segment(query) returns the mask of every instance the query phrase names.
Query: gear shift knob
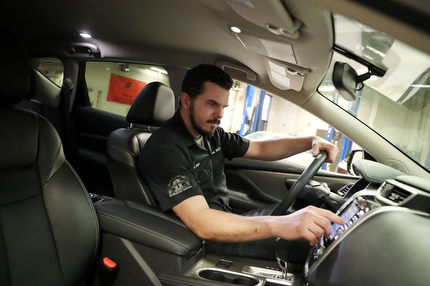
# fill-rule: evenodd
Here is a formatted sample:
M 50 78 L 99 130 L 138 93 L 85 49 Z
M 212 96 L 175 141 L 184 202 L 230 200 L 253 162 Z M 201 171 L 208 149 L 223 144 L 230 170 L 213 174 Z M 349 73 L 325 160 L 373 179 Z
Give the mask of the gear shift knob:
M 304 264 L 312 247 L 307 240 L 303 239 L 293 240 L 286 240 L 278 238 L 275 246 L 277 262 L 283 272 L 284 279 L 286 278 L 287 272 L 296 273 L 304 271 Z

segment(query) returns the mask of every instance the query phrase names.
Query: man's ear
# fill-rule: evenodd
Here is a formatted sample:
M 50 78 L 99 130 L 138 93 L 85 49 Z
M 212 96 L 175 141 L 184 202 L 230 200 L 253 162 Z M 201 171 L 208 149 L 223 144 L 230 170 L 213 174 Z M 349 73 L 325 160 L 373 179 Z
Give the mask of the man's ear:
M 183 92 L 180 97 L 181 105 L 184 109 L 188 110 L 190 106 L 190 103 L 191 99 L 189 95 L 187 93 Z

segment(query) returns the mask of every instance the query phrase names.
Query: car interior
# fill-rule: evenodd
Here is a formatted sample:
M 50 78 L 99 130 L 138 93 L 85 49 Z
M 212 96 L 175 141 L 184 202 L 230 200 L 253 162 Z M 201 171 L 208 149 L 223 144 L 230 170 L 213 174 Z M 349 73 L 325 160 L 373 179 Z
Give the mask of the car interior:
M 378 1 L 310 0 L 164 0 L 63 2 L 18 0 L 1 4 L 0 15 L 0 75 L 0 285 L 238 285 L 272 286 L 281 285 L 427 285 L 429 280 L 425 251 L 430 230 L 430 48 L 430 1 L 382 0 Z M 253 129 L 257 119 L 246 122 L 248 92 L 257 87 L 262 101 L 266 94 L 272 96 L 270 120 L 260 120 L 261 127 L 295 125 L 302 135 L 307 127 L 317 125 L 312 131 L 337 145 L 341 151 L 333 165 L 324 163 L 326 153 L 322 152 L 307 165 L 286 160 L 271 162 L 237 158 L 224 164 L 233 213 L 240 214 L 272 204 L 278 204 L 272 215 L 288 214 L 310 205 L 328 209 L 342 217 L 348 224 L 332 224 L 330 236 L 321 238 L 314 247 L 302 239 L 291 241 L 278 239 L 274 260 L 208 254 L 205 250 L 206 241 L 198 237 L 172 212 L 163 212 L 137 169 L 137 161 L 147 140 L 178 108 L 182 80 L 187 70 L 201 63 L 215 64 L 234 78 L 231 108 L 242 103 L 241 128 L 222 127 L 242 135 L 242 127 Z M 287 102 L 318 118 L 301 123 L 291 121 L 293 111 Z M 341 164 L 345 164 L 345 172 L 337 172 Z M 246 86 L 246 97 L 239 94 Z

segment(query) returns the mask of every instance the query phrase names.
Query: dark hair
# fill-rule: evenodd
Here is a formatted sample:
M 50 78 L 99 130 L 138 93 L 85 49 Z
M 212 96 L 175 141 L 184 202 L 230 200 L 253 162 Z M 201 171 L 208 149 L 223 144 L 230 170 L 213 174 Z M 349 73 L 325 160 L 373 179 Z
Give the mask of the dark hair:
M 195 98 L 199 95 L 204 92 L 204 84 L 207 82 L 212 82 L 225 89 L 230 90 L 233 84 L 232 78 L 225 72 L 221 69 L 213 65 L 207 64 L 201 64 L 197 66 L 187 71 L 187 72 L 182 83 L 182 91 L 188 94 L 191 98 Z

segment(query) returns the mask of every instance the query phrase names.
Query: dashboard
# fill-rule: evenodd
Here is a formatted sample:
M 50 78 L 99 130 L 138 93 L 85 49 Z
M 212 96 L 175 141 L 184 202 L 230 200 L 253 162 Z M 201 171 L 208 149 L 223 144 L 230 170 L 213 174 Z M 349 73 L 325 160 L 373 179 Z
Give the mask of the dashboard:
M 362 168 L 360 175 L 364 178 L 355 184 L 363 186 L 363 179 L 367 182 L 367 188 L 359 189 L 352 187 L 346 195 L 347 201 L 337 212 L 347 223 L 343 225 L 333 224 L 330 237 L 321 239 L 308 256 L 305 267 L 306 281 L 311 285 L 428 285 L 430 278 L 430 274 L 428 270 L 428 259 L 426 255 L 430 233 L 430 180 L 401 174 L 388 170 L 389 177 L 386 172 L 388 167 L 381 165 L 378 174 L 385 176 L 385 180 L 372 174 L 371 179 L 366 174 L 366 168 Z M 363 164 L 378 169 L 377 163 L 359 162 Z

